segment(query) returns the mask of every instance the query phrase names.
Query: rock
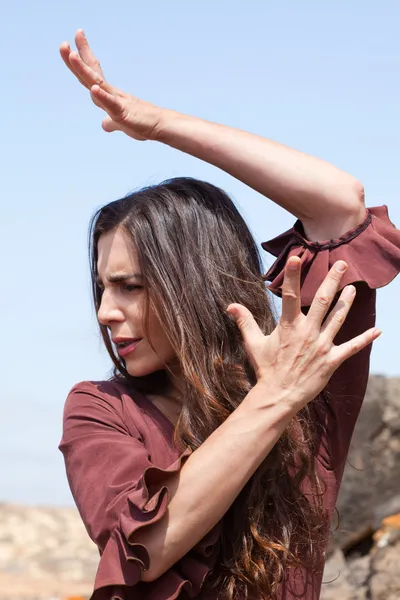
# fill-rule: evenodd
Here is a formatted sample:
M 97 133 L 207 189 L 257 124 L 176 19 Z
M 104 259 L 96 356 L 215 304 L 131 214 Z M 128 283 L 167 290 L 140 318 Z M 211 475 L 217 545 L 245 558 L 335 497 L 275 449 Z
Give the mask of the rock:
M 342 600 L 367 600 L 367 593 L 368 589 L 365 583 L 369 575 L 369 557 L 366 557 L 368 561 L 362 560 L 362 564 L 357 568 L 358 576 L 353 575 L 346 561 L 343 553 L 340 549 L 336 549 L 331 555 L 327 561 L 325 566 L 320 600 L 336 600 L 339 598 Z M 352 570 L 355 569 L 353 564 Z
M 368 584 L 371 572 L 371 560 L 368 554 L 367 555 L 355 558 L 349 560 L 347 564 L 348 572 L 348 580 L 351 585 L 356 589 L 362 588 L 367 586 Z
M 339 528 L 333 533 L 332 544 L 346 550 L 373 533 L 382 518 L 395 512 L 400 512 L 400 434 L 400 378 L 389 379 L 379 376 L 371 376 L 363 406 L 354 433 L 337 506 L 340 515 Z
M 393 545 L 400 541 L 400 512 L 390 516 L 383 519 L 381 526 L 373 535 L 374 544 L 376 548 L 383 548 L 389 545 Z
M 99 559 L 96 547 L 87 535 L 78 513 L 75 508 L 54 508 L 22 506 L 0 502 L 0 600 L 15 600 L 43 598 L 66 598 L 73 595 L 89 597 L 93 589 L 93 582 Z
M 392 378 L 390 379 L 386 379 L 386 384 L 387 388 L 386 393 L 386 401 L 383 414 L 383 420 L 385 424 L 392 432 L 394 434 L 400 433 L 400 378 Z
M 370 594 L 370 600 L 400 600 L 400 541 L 397 544 L 391 545 L 378 549 L 376 553 L 372 556 L 371 563 L 371 567 L 372 573 L 369 584 Z
M 374 507 L 373 514 L 374 514 L 373 529 L 376 530 L 381 526 L 381 522 L 384 520 L 387 515 L 391 515 L 400 513 L 400 494 L 396 494 L 386 502 L 381 502 L 378 506 Z

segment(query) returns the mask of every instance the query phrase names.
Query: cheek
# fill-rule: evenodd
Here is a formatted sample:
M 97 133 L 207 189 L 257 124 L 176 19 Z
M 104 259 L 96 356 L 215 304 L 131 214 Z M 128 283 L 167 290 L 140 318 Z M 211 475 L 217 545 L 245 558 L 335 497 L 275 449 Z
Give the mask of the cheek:
M 133 333 L 141 333 L 143 329 L 144 320 L 145 316 L 145 304 L 142 298 L 137 298 L 135 299 L 127 299 L 124 303 L 123 310 L 127 321 L 131 322 L 136 328 L 140 328 L 140 331 L 136 331 Z
M 157 352 L 163 359 L 165 362 L 169 362 L 173 358 L 175 357 L 175 352 L 168 338 L 162 325 L 159 320 L 154 314 L 155 313 L 150 312 L 149 317 L 149 340 Z
M 126 367 L 129 373 L 133 376 L 139 377 L 147 375 L 164 368 L 168 365 L 175 365 L 176 354 L 161 324 L 154 314 L 150 313 L 148 320 L 148 330 L 142 327 L 142 336 L 146 338 L 143 342 L 143 346 L 139 345 L 137 352 L 132 354 L 126 362 Z

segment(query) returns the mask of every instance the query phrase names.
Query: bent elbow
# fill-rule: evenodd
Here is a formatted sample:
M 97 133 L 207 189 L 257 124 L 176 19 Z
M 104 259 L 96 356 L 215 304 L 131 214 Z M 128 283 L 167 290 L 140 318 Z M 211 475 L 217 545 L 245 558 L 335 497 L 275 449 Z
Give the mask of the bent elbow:
M 146 582 L 153 582 L 160 578 L 163 575 L 178 561 L 181 556 L 166 556 L 160 555 L 156 556 L 152 555 L 149 561 L 148 569 L 141 569 L 141 581 Z
M 354 182 L 353 190 L 354 200 L 355 206 L 360 206 L 360 204 L 363 208 L 365 205 L 365 193 L 364 186 L 359 180 L 355 179 Z
M 340 223 L 340 229 L 342 229 L 342 233 L 360 225 L 365 219 L 366 215 L 364 186 L 358 179 L 353 178 L 345 194 L 342 194 L 342 198 L 340 204 L 337 208 L 335 213 L 332 217 L 332 222 Z
M 145 570 L 143 568 L 141 575 L 141 581 L 146 582 L 153 582 L 155 581 L 165 573 L 167 569 L 163 570 L 159 568 L 157 569 L 150 566 L 149 569 Z
M 346 220 L 346 226 L 348 230 L 358 226 L 363 223 L 366 217 L 365 196 L 364 187 L 362 183 L 356 179 L 354 181 L 352 193 L 352 200 L 349 204 L 348 211 L 347 210 L 348 217 Z

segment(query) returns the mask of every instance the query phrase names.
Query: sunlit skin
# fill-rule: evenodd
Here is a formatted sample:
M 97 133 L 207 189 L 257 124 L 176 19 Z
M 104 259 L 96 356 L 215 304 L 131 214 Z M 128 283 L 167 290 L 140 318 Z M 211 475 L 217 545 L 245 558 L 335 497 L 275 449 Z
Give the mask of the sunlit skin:
M 257 563 L 264 541 L 275 534 L 257 513 L 268 505 L 260 501 L 261 488 L 253 477 L 264 461 L 275 459 L 271 453 L 286 430 L 300 423 L 297 413 L 322 392 L 341 364 L 378 338 L 380 331 L 373 327 L 338 345 L 334 341 L 356 297 L 355 286 L 345 285 L 347 264 L 341 260 L 334 264 L 323 281 L 311 280 L 318 288 L 307 314 L 301 311 L 302 259 L 291 255 L 285 266 L 282 284 L 282 313 L 275 329 L 265 336 L 248 308 L 236 303 L 224 308 L 238 325 L 247 356 L 253 367 L 257 382 L 234 410 L 199 446 L 191 428 L 193 410 L 188 411 L 188 422 L 178 431 L 189 444 L 195 439 L 196 448 L 175 471 L 170 470 L 159 484 L 168 491 L 166 512 L 154 525 L 134 531 L 134 543 L 146 547 L 149 568 L 139 570 L 142 584 L 167 580 L 169 570 L 180 561 L 220 522 L 235 503 L 249 482 L 256 488 L 242 514 L 253 533 L 235 542 L 226 528 L 226 537 L 235 553 L 225 550 L 220 558 L 225 565 L 235 565 L 232 569 L 226 568 L 226 580 L 232 590 L 238 580 L 249 581 L 246 591 L 254 597 L 269 580 L 269 565 L 274 569 L 272 589 L 287 575 L 289 594 L 305 576 L 312 595 L 318 592 L 319 579 L 299 569 L 292 581 L 288 568 L 294 564 L 289 556 L 277 554 L 263 565 Z M 106 81 L 99 62 L 88 45 L 83 31 L 79 29 L 75 38 L 77 53 L 65 42 L 60 49 L 62 58 L 76 79 L 87 89 L 94 104 L 105 112 L 102 128 L 107 132 L 119 131 L 136 140 L 155 140 L 221 169 L 300 219 L 309 241 L 318 242 L 339 238 L 364 222 L 366 216 L 363 188 L 358 180 L 325 162 L 262 137 L 155 106 L 117 88 Z M 105 289 L 98 319 L 109 328 L 112 337 L 143 337 L 146 291 L 132 274 L 139 271 L 137 257 L 121 233 L 116 231 L 100 240 L 99 274 Z M 129 374 L 142 376 L 162 368 L 176 357 L 161 324 L 150 310 L 150 333 L 125 360 Z M 324 545 L 314 541 L 314 516 L 300 505 L 293 507 L 294 520 L 286 516 L 287 499 L 277 496 L 276 513 L 283 516 L 276 530 L 276 542 L 287 550 L 288 534 L 294 526 L 293 540 L 300 550 L 308 537 L 315 547 L 318 566 L 324 563 Z M 115 465 L 111 455 L 104 463 L 104 479 L 95 494 L 107 493 L 104 525 L 106 531 L 110 492 L 118 495 L 118 504 L 124 498 L 119 475 L 117 485 L 110 489 L 107 479 Z M 367 374 L 367 370 L 355 370 L 352 379 L 337 375 L 336 381 L 341 389 L 349 384 L 357 397 L 354 380 Z M 341 480 L 327 477 L 326 488 L 329 513 Z M 342 408 L 338 422 L 327 413 L 327 427 L 346 427 L 346 397 L 342 402 Z M 175 423 L 168 398 L 159 397 L 151 400 Z M 307 476 L 312 475 L 304 471 L 307 490 L 299 483 L 293 483 L 295 494 L 314 492 L 311 477 L 309 490 Z M 91 467 L 90 456 L 81 455 L 78 478 Z M 313 518 L 309 528 L 303 519 L 304 539 L 294 517 L 302 515 Z M 294 444 L 292 456 L 282 457 L 282 467 L 289 467 L 297 455 Z M 88 509 L 82 512 L 91 513 L 91 497 L 84 493 Z M 112 431 L 114 440 L 127 438 Z M 307 420 L 317 419 L 313 410 Z M 185 388 L 181 386 L 181 397 L 185 398 Z M 303 563 L 302 551 L 296 558 Z M 75 419 L 74 429 L 82 422 Z M 98 411 L 97 400 L 92 410 Z M 338 302 L 334 303 L 342 287 Z
M 101 236 L 98 243 L 98 282 L 103 291 L 101 302 L 98 312 L 98 319 L 100 323 L 108 328 L 112 339 L 121 338 L 142 338 L 133 351 L 124 357 L 126 368 L 129 374 L 136 377 L 142 377 L 165 368 L 175 363 L 176 355 L 162 325 L 156 315 L 150 304 L 148 319 L 149 336 L 147 338 L 144 329 L 144 322 L 146 307 L 146 295 L 141 276 L 141 269 L 137 253 L 123 231 L 119 228 Z M 173 390 L 172 395 L 177 396 L 176 391 L 179 386 L 179 370 L 175 365 L 170 378 Z M 157 405 L 159 397 L 151 397 Z M 172 418 L 171 414 L 167 415 Z

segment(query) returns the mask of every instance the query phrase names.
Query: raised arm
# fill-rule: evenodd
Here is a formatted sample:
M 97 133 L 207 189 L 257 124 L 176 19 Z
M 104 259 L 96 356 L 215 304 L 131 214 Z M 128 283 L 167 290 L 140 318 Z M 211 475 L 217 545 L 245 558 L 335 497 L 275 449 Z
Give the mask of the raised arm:
M 308 238 L 315 241 L 337 238 L 363 221 L 365 214 L 363 187 L 357 179 L 326 162 L 256 135 L 154 106 L 116 88 L 106 82 L 99 64 L 89 47 L 82 30 L 76 33 L 77 52 L 72 51 L 67 43 L 62 44 L 60 51 L 65 63 L 83 85 L 89 89 L 94 103 L 107 112 L 108 116 L 103 122 L 103 128 L 108 132 L 119 130 L 138 140 L 156 140 L 217 166 L 275 202 L 301 220 Z

